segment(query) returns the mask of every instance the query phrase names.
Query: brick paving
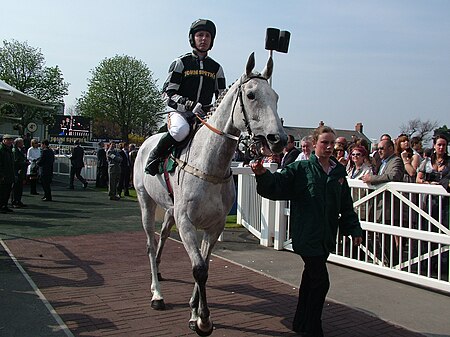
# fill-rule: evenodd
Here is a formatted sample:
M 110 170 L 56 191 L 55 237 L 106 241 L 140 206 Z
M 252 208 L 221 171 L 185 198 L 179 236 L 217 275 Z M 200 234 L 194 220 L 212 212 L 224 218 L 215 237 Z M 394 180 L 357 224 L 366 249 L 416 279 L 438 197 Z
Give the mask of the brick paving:
M 166 311 L 155 311 L 150 308 L 150 271 L 145 244 L 145 236 L 143 232 L 86 235 L 66 237 L 51 237 L 36 239 L 16 239 L 7 241 L 7 245 L 75 336 L 196 336 L 188 327 L 190 312 L 188 302 L 194 286 L 188 257 L 182 244 L 169 239 L 165 248 L 161 270 L 163 277 L 162 288 L 166 305 Z M 207 286 L 208 300 L 215 329 L 212 336 L 296 336 L 290 329 L 297 300 L 297 288 L 213 255 L 210 264 L 209 280 Z M 341 304 L 327 301 L 324 309 L 323 322 L 325 337 L 344 336 L 400 336 L 405 337 L 422 336 Z

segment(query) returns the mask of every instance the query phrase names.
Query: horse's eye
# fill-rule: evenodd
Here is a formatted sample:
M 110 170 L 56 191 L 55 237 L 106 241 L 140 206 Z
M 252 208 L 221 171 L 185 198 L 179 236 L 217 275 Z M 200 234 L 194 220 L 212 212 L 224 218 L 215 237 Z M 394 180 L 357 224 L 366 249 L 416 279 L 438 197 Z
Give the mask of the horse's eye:
M 255 94 L 253 92 L 249 92 L 247 95 L 247 97 L 251 100 L 255 99 Z

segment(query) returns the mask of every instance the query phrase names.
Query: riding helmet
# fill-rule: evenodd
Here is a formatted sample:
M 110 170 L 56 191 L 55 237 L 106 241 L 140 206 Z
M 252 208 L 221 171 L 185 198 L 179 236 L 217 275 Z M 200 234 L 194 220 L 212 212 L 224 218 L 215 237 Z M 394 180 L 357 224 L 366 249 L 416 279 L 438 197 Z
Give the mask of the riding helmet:
M 215 25 L 212 21 L 205 19 L 198 19 L 192 23 L 189 32 L 189 41 L 192 47 L 192 48 L 196 49 L 195 44 L 194 36 L 196 32 L 201 31 L 206 31 L 210 33 L 211 35 L 211 42 L 209 50 L 212 49 L 213 44 L 216 33 L 216 29 Z

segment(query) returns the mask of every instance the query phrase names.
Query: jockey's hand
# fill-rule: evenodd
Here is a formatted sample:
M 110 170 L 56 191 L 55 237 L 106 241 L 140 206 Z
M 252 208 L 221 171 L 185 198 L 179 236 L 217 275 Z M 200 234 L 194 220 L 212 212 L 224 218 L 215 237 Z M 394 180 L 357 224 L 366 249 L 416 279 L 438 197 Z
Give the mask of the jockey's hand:
M 185 110 L 188 111 L 193 111 L 193 110 L 195 106 L 195 102 L 190 100 L 187 100 L 184 105 L 185 106 Z
M 264 174 L 267 170 L 268 169 L 264 168 L 262 161 L 258 160 L 255 160 L 250 162 L 250 166 L 255 175 L 260 175 Z
M 201 103 L 197 103 L 193 109 L 192 112 L 197 115 L 201 118 L 204 118 L 206 115 L 202 108 L 202 104 Z

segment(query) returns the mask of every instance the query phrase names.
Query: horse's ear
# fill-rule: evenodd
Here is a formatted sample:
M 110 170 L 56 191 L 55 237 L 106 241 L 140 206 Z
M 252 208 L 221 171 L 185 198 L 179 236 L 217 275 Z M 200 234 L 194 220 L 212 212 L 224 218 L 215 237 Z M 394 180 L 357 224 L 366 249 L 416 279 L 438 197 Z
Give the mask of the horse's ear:
M 255 61 L 254 52 L 252 52 L 249 57 L 247 62 L 246 69 L 246 75 L 249 76 L 252 72 L 255 66 Z
M 267 62 L 266 66 L 263 71 L 262 74 L 263 77 L 267 79 L 268 79 L 272 76 L 273 70 L 273 60 L 271 56 L 270 56 Z

